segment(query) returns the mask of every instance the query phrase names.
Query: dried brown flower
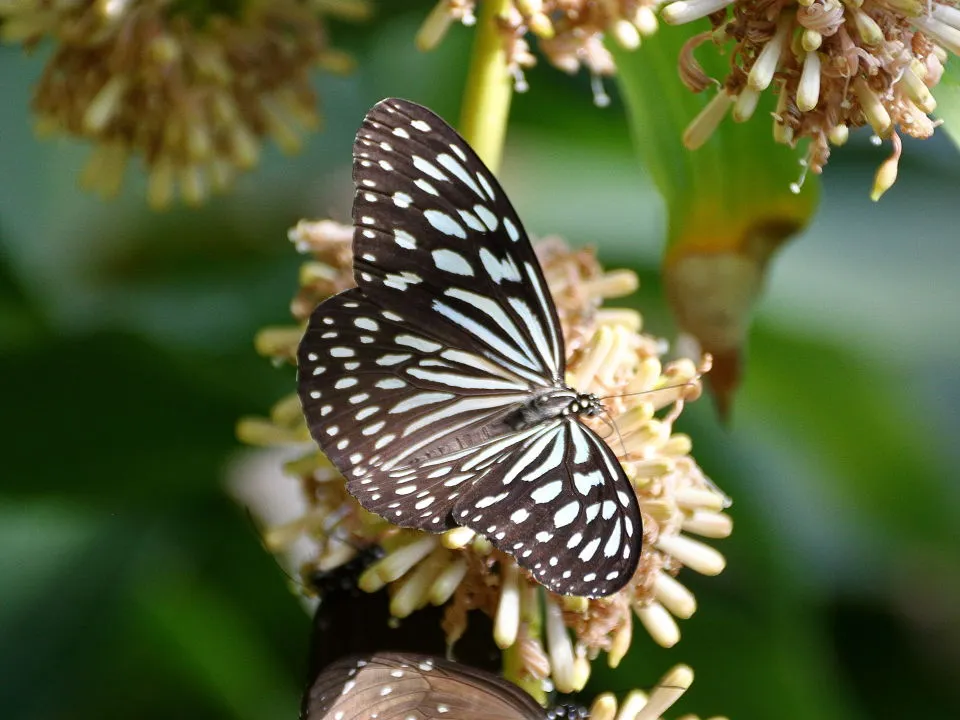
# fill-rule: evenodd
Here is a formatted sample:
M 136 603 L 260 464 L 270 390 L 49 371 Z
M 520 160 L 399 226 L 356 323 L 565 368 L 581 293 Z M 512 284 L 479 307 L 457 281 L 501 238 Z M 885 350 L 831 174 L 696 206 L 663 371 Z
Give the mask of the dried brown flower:
M 613 58 L 603 44 L 604 36 L 609 35 L 625 49 L 635 49 L 640 46 L 642 36 L 653 34 L 657 28 L 656 10 L 662 0 L 510 0 L 498 20 L 508 67 L 515 77 L 515 88 L 521 92 L 528 88 L 522 71 L 536 63 L 526 38 L 530 33 L 537 39 L 538 47 L 552 65 L 571 75 L 586 67 L 593 79 L 594 100 L 600 107 L 610 103 L 599 77 L 615 73 Z M 475 24 L 476 0 L 440 0 L 423 25 L 418 36 L 418 45 L 423 49 L 432 48 L 440 41 L 451 23 L 457 21 L 467 25 Z
M 663 20 L 674 25 L 708 16 L 713 27 L 712 38 L 721 46 L 732 45 L 731 68 L 718 95 L 692 123 L 684 139 L 689 148 L 695 148 L 704 143 L 731 107 L 734 121 L 744 122 L 753 115 L 761 92 L 770 89 L 779 96 L 773 130 L 776 140 L 794 147 L 802 138 L 810 141 L 805 163 L 812 172 L 821 173 L 833 146 L 844 144 L 851 128 L 870 126 L 878 139 L 890 139 L 895 151 L 877 173 L 872 194 L 875 200 L 894 183 L 901 148 L 898 132 L 922 139 L 930 136 L 938 123 L 928 116 L 937 106 L 930 89 L 939 82 L 948 52 L 960 53 L 960 11 L 951 4 L 937 0 L 925 4 L 918 0 L 798 0 L 679 0 L 663 7 Z M 692 52 L 681 57 L 681 76 L 693 74 Z M 687 85 L 702 91 L 707 85 L 701 80 Z
M 41 135 L 65 133 L 92 141 L 96 147 L 83 173 L 82 184 L 106 197 L 119 192 L 129 157 L 140 156 L 149 174 L 148 200 L 155 207 L 166 207 L 178 193 L 188 204 L 202 203 L 210 193 L 227 189 L 238 172 L 257 164 L 262 138 L 271 137 L 286 153 L 299 150 L 302 132 L 318 127 L 317 100 L 308 80 L 308 72 L 317 65 L 339 72 L 350 68 L 350 59 L 329 47 L 320 14 L 313 4 L 297 0 L 246 0 L 233 15 L 222 14 L 206 3 L 176 3 L 171 0 L 82 0 L 66 3 L 43 0 L 27 0 L 0 5 L 4 41 L 20 41 L 29 49 L 44 39 L 53 39 L 56 47 L 36 90 L 33 107 Z M 363 0 L 328 0 L 320 4 L 324 11 L 354 17 L 367 8 Z

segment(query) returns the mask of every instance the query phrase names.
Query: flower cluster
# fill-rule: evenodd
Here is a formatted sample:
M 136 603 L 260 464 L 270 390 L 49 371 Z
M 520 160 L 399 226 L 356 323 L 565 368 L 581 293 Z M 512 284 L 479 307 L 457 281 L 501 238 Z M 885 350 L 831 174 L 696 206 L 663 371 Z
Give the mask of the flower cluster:
M 619 706 L 612 694 L 604 693 L 597 697 L 591 706 L 589 716 L 590 720 L 657 720 L 682 696 L 693 682 L 693 670 L 685 665 L 677 665 L 663 676 L 649 694 L 639 690 L 635 690 L 628 694 Z M 683 715 L 684 720 L 700 720 L 695 715 Z M 714 717 L 709 720 L 725 720 L 725 718 Z
M 573 75 L 583 66 L 592 74 L 595 104 L 605 106 L 610 102 L 600 81 L 601 76 L 615 74 L 613 57 L 604 46 L 604 37 L 608 34 L 626 49 L 635 49 L 640 46 L 642 36 L 653 34 L 657 28 L 656 9 L 661 0 L 509 0 L 497 20 L 507 58 L 507 65 L 514 76 L 516 89 L 523 92 L 527 87 L 522 70 L 536 64 L 525 36 L 530 32 L 537 38 L 538 49 L 556 68 Z M 438 43 L 451 23 L 458 21 L 466 25 L 474 25 L 476 0 L 441 0 L 421 28 L 417 41 L 420 49 L 430 49 Z
M 3 40 L 21 42 L 29 49 L 45 38 L 55 40 L 55 49 L 36 90 L 33 106 L 40 135 L 63 133 L 90 140 L 96 147 L 82 175 L 82 185 L 106 197 L 119 192 L 129 157 L 141 156 L 149 173 L 148 197 L 152 207 L 166 207 L 178 194 L 191 205 L 203 202 L 211 192 L 226 190 L 237 173 L 257 163 L 261 140 L 269 136 L 286 152 L 298 150 L 301 132 L 315 128 L 319 121 L 308 72 L 317 65 L 339 72 L 350 68 L 350 59 L 329 47 L 316 5 L 348 18 L 364 14 L 364 0 L 334 0 L 313 4 L 299 0 L 251 0 L 238 4 L 236 15 L 221 14 L 214 3 L 176 3 L 171 0 L 51 2 L 47 0 L 27 0 L 0 5 Z
M 929 138 L 938 123 L 929 117 L 937 105 L 930 91 L 940 80 L 948 52 L 960 53 L 960 10 L 939 0 L 678 0 L 663 7 L 662 19 L 674 25 L 709 16 L 713 29 L 689 39 L 680 60 L 681 77 L 690 88 L 699 92 L 712 84 L 694 58 L 695 47 L 709 39 L 730 49 L 730 70 L 720 90 L 686 131 L 685 142 L 691 150 L 703 144 L 731 108 L 734 121 L 744 122 L 754 114 L 761 93 L 769 89 L 777 95 L 777 110 L 773 117 L 773 133 L 776 141 L 793 146 L 802 138 L 810 141 L 805 162 L 809 169 L 819 174 L 829 158 L 831 147 L 844 144 L 851 128 L 870 126 L 878 139 L 891 138 L 893 153 L 877 172 L 872 195 L 876 200 L 895 182 L 901 146 L 898 130 L 916 138 Z
M 306 534 L 319 548 L 303 569 L 304 577 L 317 570 L 327 570 L 349 560 L 359 548 L 379 544 L 386 553 L 361 575 L 359 586 L 369 592 L 388 589 L 392 614 L 400 619 L 429 604 L 445 606 L 444 628 L 451 643 L 464 633 L 470 611 L 478 609 L 494 619 L 494 639 L 501 648 L 510 648 L 520 658 L 524 680 L 537 684 L 549 679 L 560 692 L 578 691 L 588 680 L 591 661 L 605 650 L 609 665 L 616 666 L 630 648 L 637 619 L 657 644 L 668 648 L 680 640 L 677 619 L 689 618 L 697 608 L 695 598 L 677 577 L 683 567 L 711 576 L 724 570 L 724 556 L 694 536 L 722 539 L 732 531 L 731 519 L 723 511 L 730 501 L 706 478 L 690 455 L 690 437 L 672 431 L 684 403 L 700 394 L 700 368 L 686 358 L 662 365 L 663 342 L 641 333 L 642 317 L 633 310 L 601 307 L 602 300 L 631 293 L 638 282 L 633 272 L 603 272 L 590 250 L 573 251 L 557 238 L 541 241 L 536 248 L 558 310 L 568 354 L 568 383 L 579 390 L 604 395 L 613 430 L 598 418 L 588 419 L 618 455 L 641 503 L 644 544 L 638 572 L 625 588 L 611 597 L 590 599 L 551 595 L 525 575 L 510 557 L 493 549 L 488 541 L 465 527 L 435 535 L 396 527 L 362 509 L 346 491 L 342 477 L 312 444 L 285 465 L 286 473 L 300 481 L 307 508 L 303 515 L 266 532 L 267 546 L 281 555 Z M 305 319 L 320 300 L 353 284 L 350 244 L 353 228 L 326 221 L 299 224 L 290 237 L 311 259 L 302 266 L 301 289 L 291 305 L 299 327 L 265 329 L 256 340 L 259 350 L 281 362 L 292 362 Z M 299 444 L 310 441 L 294 396 L 277 403 L 271 418 L 242 419 L 237 430 L 242 440 L 255 445 Z

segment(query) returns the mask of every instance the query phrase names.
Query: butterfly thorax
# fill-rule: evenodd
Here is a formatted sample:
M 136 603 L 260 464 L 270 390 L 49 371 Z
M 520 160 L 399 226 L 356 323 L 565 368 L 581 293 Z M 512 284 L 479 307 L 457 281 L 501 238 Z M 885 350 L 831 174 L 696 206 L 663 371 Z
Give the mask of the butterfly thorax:
M 554 419 L 571 415 L 584 415 L 591 417 L 600 414 L 602 406 L 597 395 L 580 393 L 568 386 L 542 390 L 525 403 L 517 407 L 506 416 L 504 422 L 515 431 L 525 430 Z

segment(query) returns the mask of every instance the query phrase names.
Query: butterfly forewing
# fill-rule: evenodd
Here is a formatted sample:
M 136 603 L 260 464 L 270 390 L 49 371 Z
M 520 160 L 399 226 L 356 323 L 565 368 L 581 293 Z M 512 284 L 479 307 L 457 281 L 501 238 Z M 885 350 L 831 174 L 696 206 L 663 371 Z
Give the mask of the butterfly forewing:
M 359 288 L 384 307 L 405 307 L 411 324 L 428 327 L 452 346 L 485 356 L 540 386 L 562 380 L 563 354 L 558 319 L 539 265 L 519 218 L 496 180 L 463 139 L 433 112 L 408 102 L 390 99 L 377 104 L 366 116 L 354 145 L 354 177 L 356 193 L 353 205 L 355 274 Z
M 366 720 L 372 717 L 385 720 L 542 720 L 547 714 L 532 698 L 515 685 L 491 673 L 437 657 L 407 653 L 380 652 L 369 656 L 347 658 L 332 664 L 322 671 L 311 686 L 304 704 L 303 720 Z
M 448 347 L 428 329 L 411 327 L 403 315 L 379 308 L 357 288 L 327 299 L 314 313 L 300 349 L 300 396 L 312 432 L 329 458 L 344 472 L 350 492 L 367 508 L 399 525 L 437 531 L 452 526 L 451 512 L 464 484 L 468 486 L 478 473 L 458 470 L 459 453 L 510 429 L 495 421 L 529 396 L 529 384 L 482 357 Z M 417 471 L 428 461 L 430 467 Z
M 354 266 L 358 287 L 328 299 L 314 311 L 299 352 L 299 392 L 312 435 L 347 479 L 348 490 L 368 509 L 401 526 L 439 532 L 456 524 L 470 527 L 513 556 L 543 584 L 558 593 L 595 596 L 613 593 L 631 579 L 640 552 L 640 516 L 634 492 L 609 447 L 578 419 L 577 393 L 564 385 L 564 347 L 556 311 L 524 229 L 498 183 L 463 140 L 434 113 L 404 100 L 385 100 L 368 113 L 354 146 Z

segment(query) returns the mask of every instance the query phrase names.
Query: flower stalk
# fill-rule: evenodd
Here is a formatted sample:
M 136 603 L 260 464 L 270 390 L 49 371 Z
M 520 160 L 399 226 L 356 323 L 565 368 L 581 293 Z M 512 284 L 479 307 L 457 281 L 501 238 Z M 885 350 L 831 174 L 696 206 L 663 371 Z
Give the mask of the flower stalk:
M 510 0 L 488 0 L 481 4 L 477 24 L 477 31 L 461 111 L 460 132 L 492 172 L 496 173 L 500 167 L 514 82 L 508 70 L 507 55 L 502 42 L 499 25 L 500 19 L 508 10 Z

